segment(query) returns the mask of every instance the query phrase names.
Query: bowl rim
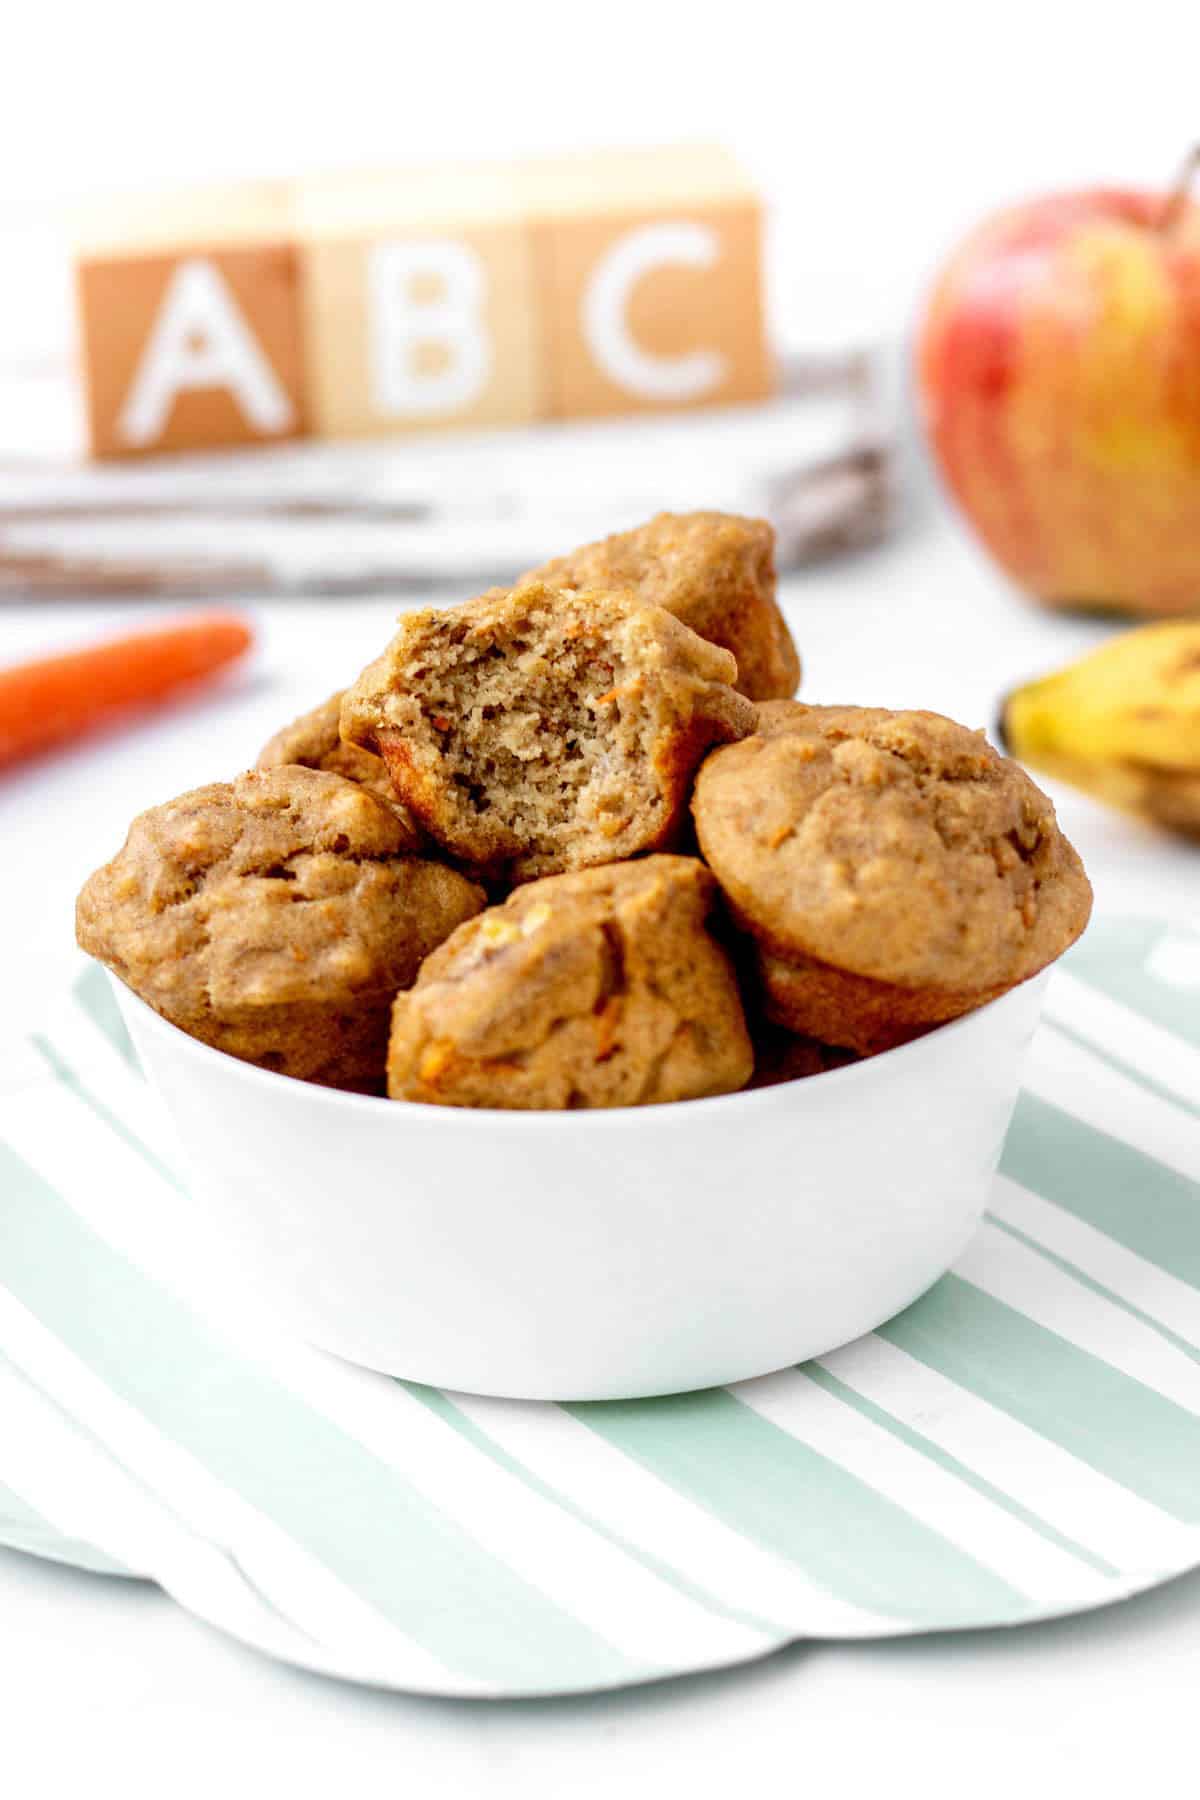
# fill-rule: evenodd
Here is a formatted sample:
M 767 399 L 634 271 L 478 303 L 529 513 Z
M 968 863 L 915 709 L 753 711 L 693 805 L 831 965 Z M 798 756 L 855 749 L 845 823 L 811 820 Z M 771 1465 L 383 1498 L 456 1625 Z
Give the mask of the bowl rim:
M 853 1084 L 887 1079 L 887 1071 L 920 1059 L 932 1046 L 972 1033 L 989 1015 L 1044 987 L 1053 968 L 1052 962 L 990 1001 L 888 1051 L 806 1077 L 799 1077 L 757 1088 L 656 1105 L 564 1110 L 451 1107 L 421 1102 L 396 1102 L 387 1097 L 331 1088 L 259 1067 L 195 1038 L 154 1009 L 110 970 L 105 970 L 120 1005 L 146 1017 L 147 1024 L 179 1039 L 184 1053 L 223 1070 L 232 1079 L 246 1081 L 284 1099 L 298 1100 L 297 1089 L 311 1098 L 312 1104 L 352 1116 L 357 1113 L 381 1119 L 387 1110 L 397 1118 L 397 1129 L 419 1124 L 434 1129 L 533 1131 L 627 1130 L 660 1118 L 696 1119 L 698 1113 L 709 1119 L 715 1109 L 733 1121 L 737 1109 L 747 1113 L 779 1104 L 783 1090 L 793 1099 L 797 1093 L 828 1093 L 828 1082 L 838 1082 L 840 1091 Z

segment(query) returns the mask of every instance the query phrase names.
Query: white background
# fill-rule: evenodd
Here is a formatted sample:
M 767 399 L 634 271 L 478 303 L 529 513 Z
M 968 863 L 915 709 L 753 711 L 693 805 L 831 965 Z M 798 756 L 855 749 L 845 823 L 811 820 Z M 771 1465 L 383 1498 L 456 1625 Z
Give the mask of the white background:
M 739 149 L 776 204 L 775 305 L 791 340 L 902 332 L 937 256 L 980 211 L 1015 194 L 1087 180 L 1161 180 L 1200 131 L 1200 22 L 1183 5 L 823 6 L 525 5 L 169 5 L 28 5 L 7 21 L 0 83 L 0 361 L 62 355 L 70 326 L 53 227 L 57 206 L 83 188 L 425 157 L 717 135 Z M 27 1800 L 64 1791 L 195 1794 L 552 1796 L 794 1794 L 1194 1793 L 1193 1715 L 1200 1667 L 1200 1575 L 1090 1619 L 1018 1631 L 858 1647 L 801 1646 L 755 1667 L 602 1699 L 515 1705 L 424 1701 L 356 1690 L 273 1665 L 192 1622 L 154 1591 L 0 1555 L 0 1791 Z M 376 649 L 393 608 L 375 603 L 261 608 L 256 663 L 209 700 L 0 783 L 6 1000 L 14 1008 L 69 933 L 71 896 L 86 870 L 114 849 L 134 808 L 246 763 L 265 733 Z M 931 705 L 985 725 L 1006 685 L 1061 662 L 1101 634 L 1100 626 L 1044 618 L 1012 594 L 947 517 L 922 520 L 888 550 L 788 583 L 787 607 L 806 660 L 809 697 Z M 1058 789 L 1061 817 L 1092 869 L 1101 908 L 1194 909 L 1197 855 Z M 0 613 L 0 657 L 13 658 L 144 615 L 141 609 L 75 605 Z
M 984 210 L 1012 198 L 1063 185 L 1167 181 L 1200 131 L 1200 14 L 1184 0 L 1148 0 L 1129 8 L 1094 0 L 1008 0 L 1001 6 L 958 0 L 600 0 L 588 6 L 557 0 L 225 0 L 30 0 L 10 9 L 0 68 L 0 231 L 9 226 L 0 296 L 0 351 L 63 343 L 69 320 L 53 236 L 57 210 L 86 191 L 302 169 L 701 138 L 719 138 L 739 152 L 774 204 L 776 215 L 775 299 L 789 336 L 840 334 L 864 321 L 891 333 L 909 314 L 940 254 Z

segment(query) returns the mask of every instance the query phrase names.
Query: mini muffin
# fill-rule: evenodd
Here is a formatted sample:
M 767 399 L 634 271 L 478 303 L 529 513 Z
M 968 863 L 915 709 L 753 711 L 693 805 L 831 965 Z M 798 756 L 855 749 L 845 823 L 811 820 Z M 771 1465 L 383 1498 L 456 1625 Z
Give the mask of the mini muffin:
M 510 591 L 494 590 L 454 609 L 419 611 L 403 618 L 393 642 L 346 695 L 341 714 L 342 737 L 383 757 L 398 797 L 425 831 L 457 860 L 492 878 L 519 881 L 675 846 L 684 828 L 691 777 L 707 749 L 755 730 L 755 708 L 732 688 L 737 672 L 732 655 L 707 643 L 669 614 L 623 593 L 559 591 L 536 582 Z
M 393 1099 L 455 1106 L 518 1109 L 595 1108 L 655 1104 L 729 1092 L 742 1086 L 752 1073 L 753 1057 L 730 960 L 707 928 L 717 889 L 708 871 L 692 857 L 662 856 L 547 878 L 519 889 L 506 902 L 464 925 L 425 962 L 415 986 L 396 1001 L 388 1065 L 388 1091 Z
M 844 1048 L 829 1045 L 768 1024 L 752 1032 L 754 1055 L 754 1073 L 747 1087 L 754 1089 L 783 1084 L 826 1072 L 858 1060 L 854 1052 Z
M 1058 828 L 1052 805 L 1019 767 L 995 751 L 983 736 L 936 714 L 778 702 L 759 708 L 760 732 L 709 757 L 699 776 L 693 806 L 700 844 L 741 925 L 754 939 L 767 1014 L 777 1025 L 867 1054 L 894 1045 L 994 998 L 1052 962 L 1081 934 L 1090 913 L 1091 890 L 1078 856 Z
M 644 602 L 661 606 L 699 635 L 734 654 L 738 667 L 737 690 L 756 702 L 793 696 L 799 684 L 801 665 L 793 640 L 775 599 L 774 530 L 766 520 L 703 511 L 689 514 L 661 513 L 640 528 L 606 538 L 548 562 L 524 578 L 567 588 L 629 588 Z
M 134 821 L 122 851 L 87 881 L 77 901 L 77 940 L 159 1013 L 189 1034 L 240 1059 L 325 1086 L 383 1092 L 390 1007 L 397 990 L 413 981 L 424 956 L 485 904 L 477 886 L 443 865 L 405 856 L 406 835 L 398 817 L 363 788 L 332 773 L 289 766 L 203 787 L 144 813 Z
M 274 734 L 261 750 L 255 764 L 258 771 L 291 765 L 335 773 L 359 784 L 394 811 L 406 833 L 405 850 L 420 851 L 427 842 L 394 793 L 383 759 L 340 739 L 339 720 L 344 691 L 340 691 Z

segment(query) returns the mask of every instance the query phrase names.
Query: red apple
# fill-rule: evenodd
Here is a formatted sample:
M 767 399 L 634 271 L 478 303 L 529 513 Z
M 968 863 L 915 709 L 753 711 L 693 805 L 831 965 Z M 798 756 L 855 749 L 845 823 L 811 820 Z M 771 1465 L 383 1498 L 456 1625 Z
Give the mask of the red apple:
M 936 283 L 918 341 L 919 384 L 926 429 L 946 481 L 984 543 L 1019 585 L 1051 605 L 1101 607 L 1141 614 L 1173 614 L 1200 608 L 1200 208 L 1185 197 L 1190 166 L 1173 196 L 1107 189 L 1043 198 L 988 220 L 954 255 Z

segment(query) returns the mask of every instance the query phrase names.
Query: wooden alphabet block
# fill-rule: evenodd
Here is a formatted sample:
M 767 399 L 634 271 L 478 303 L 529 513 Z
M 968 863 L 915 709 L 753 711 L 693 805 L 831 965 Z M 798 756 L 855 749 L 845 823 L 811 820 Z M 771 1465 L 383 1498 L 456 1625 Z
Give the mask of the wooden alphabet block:
M 328 179 L 300 184 L 295 203 L 301 265 L 309 403 L 314 431 L 331 438 L 451 426 L 484 426 L 525 423 L 543 410 L 539 333 L 531 248 L 511 180 L 488 169 L 443 167 Z
M 296 436 L 305 426 L 297 263 L 291 240 L 289 191 L 281 184 L 251 184 L 181 195 L 123 201 L 94 212 L 76 227 L 77 285 L 91 444 L 96 455 L 133 455 L 160 451 L 267 442 Z
M 762 217 L 758 199 L 729 156 L 715 147 L 693 146 L 500 165 L 448 166 L 229 187 L 116 203 L 90 215 L 77 239 L 77 279 L 92 448 L 97 456 L 270 442 L 309 431 L 332 437 L 682 408 L 761 399 L 773 386 L 762 296 Z
M 770 393 L 773 376 L 763 314 L 761 206 L 733 160 L 717 147 L 695 146 L 580 156 L 522 166 L 518 174 L 533 241 L 551 415 L 564 418 L 758 400 Z

